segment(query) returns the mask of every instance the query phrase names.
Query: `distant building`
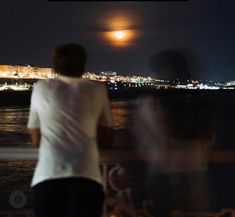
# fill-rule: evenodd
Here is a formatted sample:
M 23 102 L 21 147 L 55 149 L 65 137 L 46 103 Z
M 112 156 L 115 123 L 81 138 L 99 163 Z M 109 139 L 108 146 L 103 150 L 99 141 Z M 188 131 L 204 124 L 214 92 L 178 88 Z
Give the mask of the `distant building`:
M 225 84 L 228 86 L 235 86 L 235 81 L 230 81 Z
M 38 79 L 53 78 L 57 76 L 57 74 L 53 72 L 54 71 L 50 68 L 44 68 L 27 65 L 14 65 L 16 66 L 8 65 L 0 65 L 0 78 L 14 78 L 33 79 Z
M 117 72 L 109 71 L 103 71 L 105 72 L 101 72 L 100 75 L 105 76 L 117 76 Z

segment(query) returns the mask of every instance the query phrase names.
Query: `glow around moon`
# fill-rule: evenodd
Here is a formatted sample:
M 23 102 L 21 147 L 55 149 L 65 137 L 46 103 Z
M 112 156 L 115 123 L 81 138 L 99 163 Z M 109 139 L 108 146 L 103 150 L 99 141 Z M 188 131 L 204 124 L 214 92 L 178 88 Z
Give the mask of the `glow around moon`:
M 113 14 L 109 14 L 107 15 L 105 28 L 107 29 L 102 36 L 107 41 L 109 45 L 113 46 L 122 47 L 126 47 L 132 45 L 137 36 L 137 30 L 133 29 L 136 27 L 136 18 L 132 15 L 125 13 L 127 14 L 119 14 L 115 13 Z

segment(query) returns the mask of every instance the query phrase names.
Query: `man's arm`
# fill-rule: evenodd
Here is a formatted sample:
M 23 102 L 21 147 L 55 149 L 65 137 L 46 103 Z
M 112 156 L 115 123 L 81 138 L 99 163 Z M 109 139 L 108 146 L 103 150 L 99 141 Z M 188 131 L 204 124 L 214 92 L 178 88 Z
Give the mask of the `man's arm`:
M 38 147 L 39 147 L 40 140 L 41 138 L 41 133 L 39 128 L 28 128 L 28 131 L 31 137 L 33 145 L 37 148 Z
M 38 114 L 37 109 L 38 93 L 37 89 L 38 85 L 38 82 L 34 87 L 32 92 L 31 99 L 29 114 L 27 126 L 28 132 L 30 134 L 32 141 L 34 145 L 34 146 L 38 147 L 40 142 L 41 137 L 40 128 L 40 123 Z

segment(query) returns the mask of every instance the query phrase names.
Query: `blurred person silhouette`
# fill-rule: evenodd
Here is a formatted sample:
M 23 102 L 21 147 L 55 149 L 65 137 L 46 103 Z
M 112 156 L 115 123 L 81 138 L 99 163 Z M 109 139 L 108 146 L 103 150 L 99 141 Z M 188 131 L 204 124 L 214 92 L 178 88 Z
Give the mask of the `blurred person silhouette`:
M 166 90 L 160 94 L 151 93 L 140 97 L 136 100 L 136 107 L 135 120 L 139 122 L 134 125 L 134 132 L 138 141 L 138 150 L 140 155 L 146 154 L 144 157 L 146 162 L 147 176 L 145 181 L 146 197 L 152 199 L 154 203 L 152 210 L 153 216 L 167 217 L 171 216 L 174 210 L 187 211 L 208 211 L 210 204 L 208 180 L 208 152 L 215 140 L 213 109 L 210 103 L 200 91 L 179 90 Z M 175 80 L 177 83 L 186 84 L 188 80 L 192 78 L 190 63 L 196 67 L 195 60 L 192 55 L 186 55 L 182 50 L 163 50 L 151 56 L 150 61 L 150 67 L 155 73 L 157 79 L 162 79 L 171 81 Z
M 35 217 L 67 216 L 72 217 L 82 216 L 97 217 L 101 216 L 104 195 L 101 178 L 101 174 L 99 166 L 99 156 L 97 144 L 101 146 L 106 147 L 112 143 L 112 122 L 110 104 L 105 86 L 86 79 L 82 78 L 84 72 L 86 60 L 86 53 L 83 47 L 78 44 L 70 43 L 57 46 L 54 50 L 53 59 L 53 70 L 60 75 L 54 79 L 46 79 L 37 82 L 32 91 L 31 102 L 28 122 L 27 126 L 32 138 L 33 144 L 39 148 L 39 158 L 32 179 L 31 185 L 33 192 Z

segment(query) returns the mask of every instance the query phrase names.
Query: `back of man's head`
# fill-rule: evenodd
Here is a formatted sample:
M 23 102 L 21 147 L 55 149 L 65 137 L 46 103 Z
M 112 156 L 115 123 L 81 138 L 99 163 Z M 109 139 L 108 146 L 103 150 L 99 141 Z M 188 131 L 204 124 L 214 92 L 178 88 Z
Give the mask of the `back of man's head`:
M 80 77 L 84 73 L 86 60 L 86 52 L 84 48 L 81 45 L 73 43 L 70 43 L 66 44 L 62 44 L 56 47 L 55 48 L 53 54 L 53 67 L 55 71 L 56 72 L 62 75 L 70 76 L 75 77 Z

